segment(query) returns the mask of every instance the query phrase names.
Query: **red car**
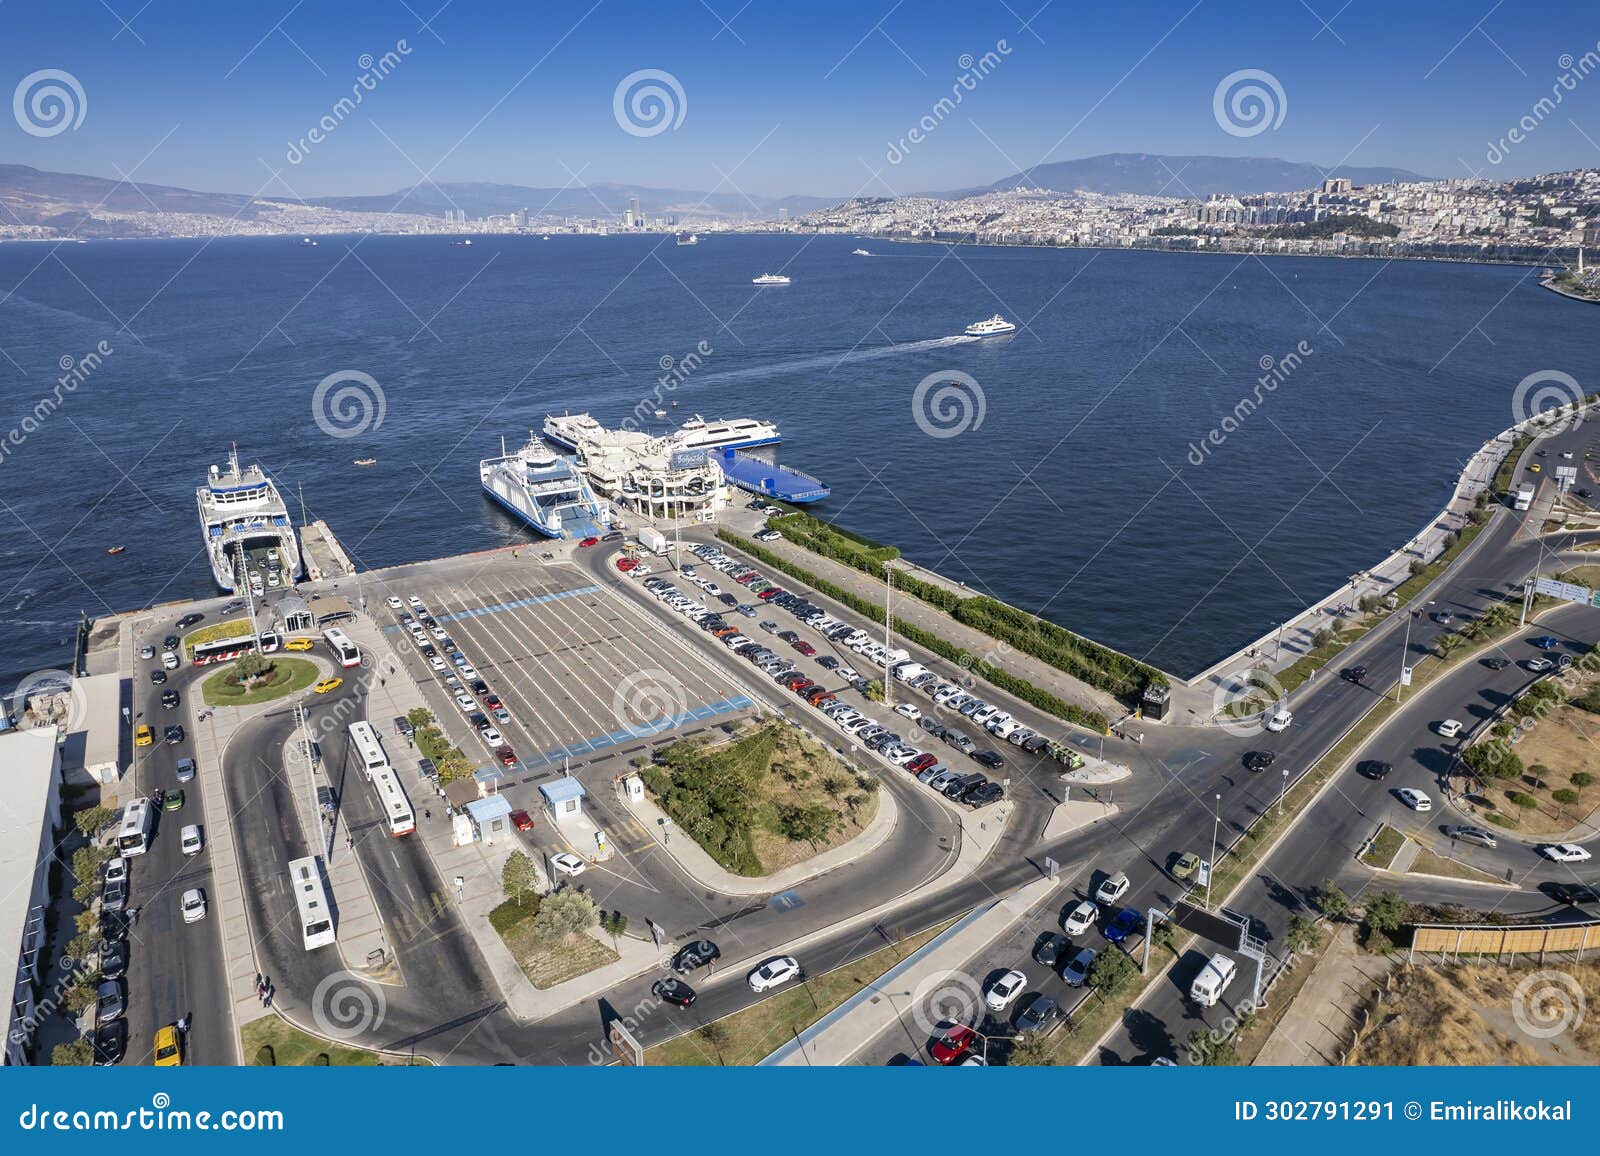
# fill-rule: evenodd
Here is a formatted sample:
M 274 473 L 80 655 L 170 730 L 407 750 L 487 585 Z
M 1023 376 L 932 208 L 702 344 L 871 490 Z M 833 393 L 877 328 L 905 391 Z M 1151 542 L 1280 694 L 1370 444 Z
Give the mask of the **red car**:
M 495 750 L 495 755 L 504 766 L 509 767 L 514 765 L 516 761 L 516 757 L 514 751 L 508 746 L 501 746 Z
M 936 755 L 928 753 L 917 755 L 904 766 L 907 772 L 917 774 L 938 762 Z
M 591 547 L 598 544 L 599 541 L 598 537 L 590 536 L 579 541 L 578 545 L 581 547 Z
M 781 588 L 774 587 L 758 594 L 758 598 L 765 601 L 769 601 L 782 592 Z
M 752 573 L 737 579 L 739 585 L 748 586 L 760 579 L 760 574 Z
M 836 695 L 822 686 L 814 686 L 806 696 L 810 704 L 815 707 L 820 707 L 827 701 L 836 699 Z
M 489 693 L 483 700 L 485 706 L 492 710 L 499 709 L 503 709 L 503 702 L 497 694 L 493 693 Z
M 616 560 L 615 564 L 617 569 L 622 572 L 628 572 L 635 568 L 638 564 L 637 560 L 629 557 L 623 557 Z
M 516 810 L 511 813 L 511 820 L 518 831 L 527 831 L 532 829 L 534 825 L 534 821 L 526 810 Z
M 790 684 L 789 688 L 798 695 L 803 695 L 815 685 L 811 680 L 803 677 Z
M 815 647 L 806 641 L 801 640 L 793 643 L 793 647 L 796 651 L 805 656 L 814 656 L 816 652 Z
M 976 1040 L 976 1034 L 973 1028 L 961 1024 L 951 1028 L 932 1045 L 930 1051 L 931 1056 L 938 1064 L 948 1066 L 956 1063 L 963 1059 L 972 1048 Z

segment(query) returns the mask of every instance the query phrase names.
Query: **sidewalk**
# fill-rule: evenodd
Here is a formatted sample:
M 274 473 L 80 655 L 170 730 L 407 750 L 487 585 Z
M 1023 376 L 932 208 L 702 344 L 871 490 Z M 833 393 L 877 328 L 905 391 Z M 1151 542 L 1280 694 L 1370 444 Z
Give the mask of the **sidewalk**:
M 947 976 L 958 973 L 986 947 L 1037 905 L 1060 883 L 1060 879 L 1039 878 L 965 917 L 760 1062 L 760 1066 L 836 1066 L 843 1065 L 896 1022 L 917 998 L 916 993 L 931 989 Z
M 1246 681 L 1253 670 L 1258 680 L 1285 670 L 1314 649 L 1312 640 L 1319 631 L 1345 618 L 1344 609 L 1357 607 L 1364 596 L 1384 596 L 1409 578 L 1412 561 L 1430 562 L 1443 552 L 1445 539 L 1468 524 L 1468 516 L 1479 493 L 1488 489 L 1500 464 L 1514 443 L 1515 427 L 1489 440 L 1475 452 L 1460 476 L 1446 506 L 1418 534 L 1370 569 L 1358 571 L 1343 585 L 1275 630 L 1227 657 L 1187 682 L 1173 682 L 1171 722 L 1176 725 L 1209 725 L 1217 712 L 1217 695 Z
M 877 792 L 878 808 L 872 822 L 854 838 L 771 875 L 756 877 L 735 875 L 720 865 L 690 836 L 676 830 L 660 808 L 647 797 L 636 801 L 622 797 L 621 803 L 651 834 L 687 875 L 701 885 L 724 895 L 752 896 L 773 894 L 860 859 L 878 849 L 893 832 L 898 822 L 899 806 L 891 790 L 884 786 Z
M 1336 927 L 1334 939 L 1254 1061 L 1255 1066 L 1336 1066 L 1353 1035 L 1355 1021 L 1349 1012 L 1382 983 L 1393 965 L 1388 957 L 1362 952 L 1355 942 L 1355 928 L 1349 924 Z

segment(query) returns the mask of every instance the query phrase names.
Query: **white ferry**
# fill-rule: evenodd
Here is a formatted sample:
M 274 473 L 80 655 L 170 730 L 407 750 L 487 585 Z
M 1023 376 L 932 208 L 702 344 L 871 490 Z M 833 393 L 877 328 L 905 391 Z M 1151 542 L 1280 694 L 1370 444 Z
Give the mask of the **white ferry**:
M 782 439 L 774 423 L 752 419 L 722 419 L 707 421 L 698 414 L 683 423 L 672 436 L 681 448 L 714 450 L 745 449 L 778 443 Z M 547 415 L 542 431 L 545 440 L 577 453 L 583 442 L 596 443 L 605 441 L 606 429 L 588 413 Z
M 698 235 L 692 233 L 687 235 L 678 235 L 676 239 L 676 244 L 680 246 L 688 246 L 697 245 L 699 241 Z
M 758 276 L 752 280 L 752 284 L 760 286 L 774 286 L 791 284 L 791 278 L 784 275 L 768 273 Z
M 480 461 L 480 480 L 486 494 L 517 518 L 549 538 L 581 538 L 599 534 L 603 528 L 601 509 L 589 484 L 569 459 L 557 455 L 535 434 L 531 434 L 526 447 L 506 455 L 503 440 L 501 456 Z
M 971 337 L 982 337 L 995 336 L 1015 332 L 1017 325 L 1006 320 L 1001 315 L 997 314 L 989 319 L 973 323 L 966 328 L 965 335 Z
M 852 251 L 852 255 L 869 256 L 873 255 L 869 251 L 863 248 L 857 248 Z
M 207 485 L 197 488 L 197 507 L 214 579 L 225 592 L 236 592 L 243 580 L 259 591 L 265 585 L 293 584 L 301 575 L 301 554 L 287 508 L 274 482 L 256 465 L 240 468 L 236 446 L 231 449 L 226 470 L 211 465 Z

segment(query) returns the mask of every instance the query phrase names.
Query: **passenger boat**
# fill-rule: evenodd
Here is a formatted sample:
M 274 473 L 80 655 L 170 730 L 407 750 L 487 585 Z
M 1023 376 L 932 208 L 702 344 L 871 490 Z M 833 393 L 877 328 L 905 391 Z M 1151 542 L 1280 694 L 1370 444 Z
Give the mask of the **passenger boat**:
M 966 328 L 965 335 L 971 337 L 980 337 L 995 336 L 1015 332 L 1017 325 L 1006 320 L 1001 315 L 997 314 L 989 319 L 973 323 Z
M 196 488 L 197 506 L 214 579 L 225 592 L 235 592 L 244 572 L 281 567 L 286 584 L 292 585 L 301 575 L 301 557 L 297 537 L 285 504 L 273 480 L 257 464 L 241 468 L 235 446 L 231 449 L 226 470 L 211 465 L 207 485 Z
M 788 276 L 776 274 L 763 274 L 753 279 L 752 284 L 760 286 L 775 286 L 791 284 L 791 280 Z
M 852 255 L 871 256 L 871 253 L 863 248 L 857 248 L 852 251 Z
M 542 535 L 552 538 L 581 538 L 599 535 L 604 527 L 600 507 L 587 480 L 570 459 L 556 454 L 537 434 L 531 434 L 528 443 L 515 453 L 505 454 L 503 441 L 501 456 L 480 461 L 480 481 L 487 496 Z
M 371 466 L 376 464 L 376 458 L 363 458 L 361 459 L 355 459 L 353 464 L 357 466 Z

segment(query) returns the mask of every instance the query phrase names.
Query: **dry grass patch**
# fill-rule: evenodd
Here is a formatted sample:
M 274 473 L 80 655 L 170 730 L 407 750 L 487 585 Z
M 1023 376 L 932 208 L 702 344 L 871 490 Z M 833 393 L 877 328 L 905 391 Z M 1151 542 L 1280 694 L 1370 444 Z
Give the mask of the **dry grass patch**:
M 490 912 L 490 921 L 534 987 L 547 989 L 617 961 L 619 954 L 587 933 L 577 933 L 555 943 L 542 939 L 534 932 L 534 921 L 540 909 L 540 898 L 527 895 L 522 901 L 509 900 Z
M 1385 870 L 1389 868 L 1405 842 L 1405 836 L 1395 828 L 1385 825 L 1381 829 L 1366 852 L 1362 855 L 1362 861 L 1372 867 Z
M 1495 1065 L 1538 1066 L 1600 1063 L 1600 1023 L 1594 1016 L 1547 1039 L 1530 1036 L 1517 1025 L 1512 1003 L 1519 984 L 1540 969 L 1463 964 L 1444 968 L 1408 967 L 1396 974 L 1393 987 L 1352 1056 L 1350 1063 L 1366 1066 L 1426 1066 L 1473 1067 Z M 1572 977 L 1591 1008 L 1600 1004 L 1600 965 L 1580 964 L 1545 969 Z
M 1460 861 L 1434 852 L 1425 848 L 1420 850 L 1407 873 L 1487 883 L 1504 883 L 1503 879 L 1489 874 Z

